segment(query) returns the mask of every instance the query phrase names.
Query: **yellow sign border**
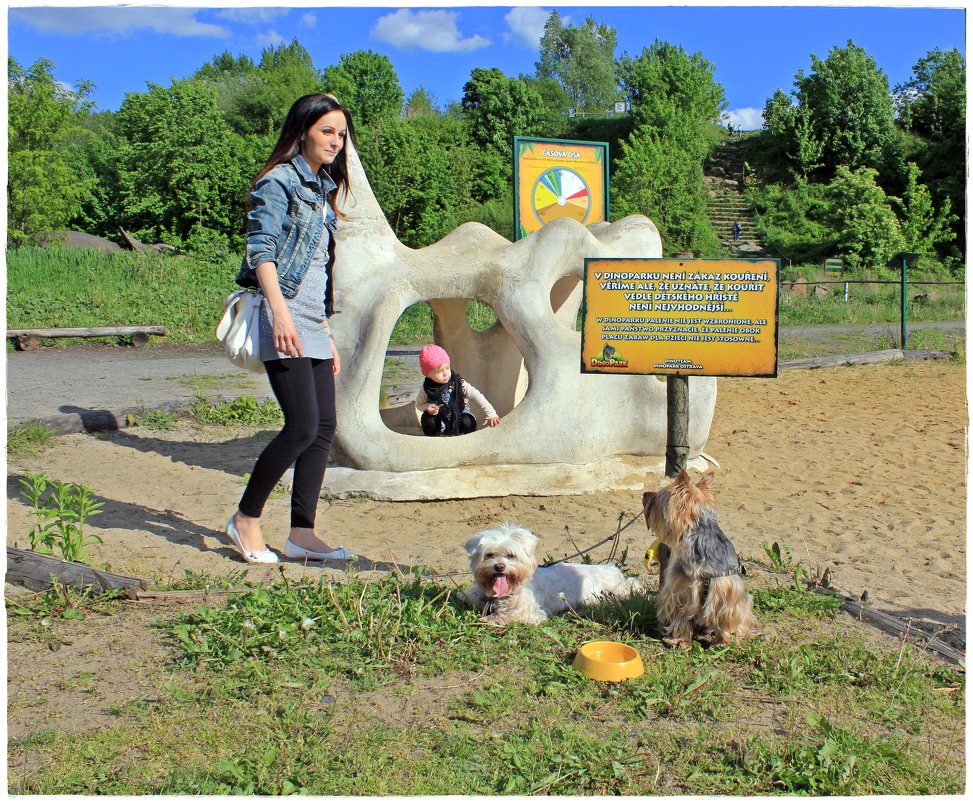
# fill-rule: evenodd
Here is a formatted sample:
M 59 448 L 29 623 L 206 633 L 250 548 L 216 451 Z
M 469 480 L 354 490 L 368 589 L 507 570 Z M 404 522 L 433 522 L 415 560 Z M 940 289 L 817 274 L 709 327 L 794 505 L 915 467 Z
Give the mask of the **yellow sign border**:
M 778 369 L 778 329 L 780 262 L 776 259 L 679 259 L 598 257 L 584 259 L 581 373 L 739 377 L 776 377 Z

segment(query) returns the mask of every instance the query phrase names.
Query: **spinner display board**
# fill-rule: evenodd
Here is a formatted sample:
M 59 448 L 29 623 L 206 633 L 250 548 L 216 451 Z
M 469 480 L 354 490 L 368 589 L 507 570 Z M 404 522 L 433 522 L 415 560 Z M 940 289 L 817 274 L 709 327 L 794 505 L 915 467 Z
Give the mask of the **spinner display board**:
M 585 225 L 608 220 L 609 197 L 608 182 L 608 143 L 514 137 L 515 238 L 520 239 L 559 218 L 571 218 Z

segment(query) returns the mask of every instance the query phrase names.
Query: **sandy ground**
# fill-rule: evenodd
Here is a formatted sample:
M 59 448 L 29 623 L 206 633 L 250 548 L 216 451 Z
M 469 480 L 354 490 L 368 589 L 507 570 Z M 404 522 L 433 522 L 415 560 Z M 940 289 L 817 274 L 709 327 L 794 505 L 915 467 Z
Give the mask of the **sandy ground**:
M 706 451 L 719 465 L 717 490 L 719 519 L 745 559 L 765 559 L 761 542 L 788 543 L 807 568 L 830 567 L 837 588 L 856 596 L 867 589 L 875 607 L 899 615 L 964 629 L 966 593 L 966 425 L 965 366 L 933 362 L 785 371 L 776 379 L 721 379 L 714 421 Z M 46 453 L 8 462 L 8 543 L 25 547 L 33 516 L 19 497 L 18 476 L 29 470 L 95 488 L 105 508 L 90 524 L 103 543 L 90 545 L 91 562 L 108 564 L 113 571 L 158 582 L 181 577 L 186 570 L 219 574 L 245 567 L 221 532 L 242 490 L 244 477 L 271 432 L 229 432 L 182 423 L 172 433 L 135 429 L 97 435 L 62 435 Z M 639 512 L 641 492 L 623 491 L 573 497 L 513 497 L 437 502 L 379 502 L 366 499 L 321 501 L 318 524 L 327 539 L 375 561 L 422 565 L 465 581 L 462 545 L 473 532 L 506 519 L 526 526 L 540 535 L 542 554 L 559 557 L 602 540 Z M 282 547 L 288 519 L 288 498 L 271 499 L 265 514 L 265 531 L 271 547 Z M 622 545 L 629 547 L 631 564 L 643 552 L 649 536 L 640 520 L 622 533 Z M 329 569 L 294 564 L 287 568 L 292 575 Z M 270 568 L 252 568 L 251 577 L 273 574 Z M 608 556 L 605 546 L 592 554 L 597 561 Z M 655 488 L 659 476 L 649 476 L 648 488 Z

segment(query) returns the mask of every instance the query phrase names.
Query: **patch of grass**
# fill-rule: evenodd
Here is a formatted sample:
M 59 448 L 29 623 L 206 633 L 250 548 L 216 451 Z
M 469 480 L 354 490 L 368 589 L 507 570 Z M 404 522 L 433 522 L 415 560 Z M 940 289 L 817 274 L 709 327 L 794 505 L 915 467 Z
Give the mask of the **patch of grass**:
M 8 428 L 7 437 L 7 453 L 12 456 L 30 456 L 41 452 L 50 445 L 54 432 L 46 426 L 36 421 L 29 422 Z
M 420 302 L 408 307 L 402 314 L 393 328 L 389 344 L 399 346 L 433 342 L 433 315 L 432 310 L 428 303 Z
M 191 256 L 178 259 L 150 252 L 106 252 L 57 248 L 20 247 L 7 249 L 7 323 L 10 328 L 145 325 L 165 325 L 168 331 L 165 341 L 171 343 L 212 341 L 226 295 L 233 289 L 232 280 L 239 262 L 229 257 L 219 265 Z M 70 342 L 57 340 L 55 345 L 64 346 Z
M 143 427 L 155 431 L 172 431 L 175 427 L 177 418 L 174 413 L 159 409 L 147 408 L 144 403 L 139 406 L 138 411 L 133 414 L 128 415 L 127 421 L 129 425 Z
M 158 590 L 168 591 L 191 590 L 237 590 L 254 584 L 247 581 L 248 571 L 246 567 L 223 575 L 212 575 L 208 573 L 185 569 L 181 577 L 173 578 L 172 574 L 165 576 L 157 572 L 153 574 L 150 580 L 150 586 Z
M 964 675 L 933 663 L 910 645 L 881 652 L 835 629 L 835 616 L 826 608 L 804 609 L 811 592 L 787 585 L 757 599 L 766 636 L 740 645 L 670 651 L 659 642 L 652 594 L 549 619 L 539 626 L 488 627 L 455 601 L 451 591 L 418 575 L 368 580 L 353 572 L 336 581 L 289 580 L 283 570 L 279 579 L 162 623 L 170 633 L 174 674 L 152 704 L 115 705 L 113 726 L 36 743 L 11 742 L 10 764 L 29 746 L 33 768 L 11 768 L 10 792 L 145 794 L 474 795 L 864 794 L 956 794 L 963 790 Z M 591 682 L 572 668 L 572 659 L 583 641 L 604 638 L 628 642 L 640 651 L 646 674 L 622 684 Z
M 806 326 L 817 325 L 899 323 L 901 316 L 900 288 L 898 284 L 849 284 L 848 300 L 844 300 L 844 284 L 822 284 L 820 288 L 828 291 L 823 297 L 805 296 L 786 291 L 780 293 L 779 322 L 780 326 Z M 907 311 L 907 322 L 964 320 L 965 316 L 965 291 L 962 284 L 937 286 L 932 300 L 924 305 L 910 304 Z
M 178 383 L 199 392 L 216 389 L 226 390 L 231 389 L 245 389 L 252 388 L 259 377 L 248 375 L 242 373 L 238 375 L 195 375 L 178 379 Z
M 105 591 L 99 588 L 87 587 L 82 589 L 55 581 L 49 590 L 38 592 L 25 592 L 15 597 L 8 594 L 6 600 L 8 614 L 14 618 L 35 619 L 49 622 L 43 627 L 47 628 L 52 620 L 84 619 L 89 613 L 106 614 L 114 614 L 118 607 L 118 602 L 124 593 L 120 590 L 111 590 Z
M 245 395 L 231 401 L 219 401 L 213 402 L 201 396 L 196 398 L 189 411 L 203 424 L 219 426 L 280 426 L 283 422 L 283 416 L 279 406 L 275 400 L 269 398 L 263 401 L 257 401 L 253 396 Z
M 773 740 L 765 735 L 755 737 L 746 744 L 742 754 L 730 754 L 723 759 L 722 765 L 750 780 L 755 792 L 796 795 L 852 795 L 898 793 L 900 787 L 909 787 L 909 793 L 922 794 L 936 792 L 931 788 L 940 784 L 920 765 L 916 765 L 909 752 L 910 743 L 895 737 L 874 737 L 857 733 L 833 724 L 822 714 L 808 713 L 804 731 L 782 741 Z

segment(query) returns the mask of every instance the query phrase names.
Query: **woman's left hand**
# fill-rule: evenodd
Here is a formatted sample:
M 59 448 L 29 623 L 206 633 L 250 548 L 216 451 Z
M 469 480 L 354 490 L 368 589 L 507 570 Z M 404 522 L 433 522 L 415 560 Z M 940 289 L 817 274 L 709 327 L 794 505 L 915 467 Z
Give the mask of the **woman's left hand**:
M 336 377 L 339 374 L 341 369 L 340 357 L 335 345 L 333 338 L 332 337 L 330 344 L 333 360 L 333 372 Z

